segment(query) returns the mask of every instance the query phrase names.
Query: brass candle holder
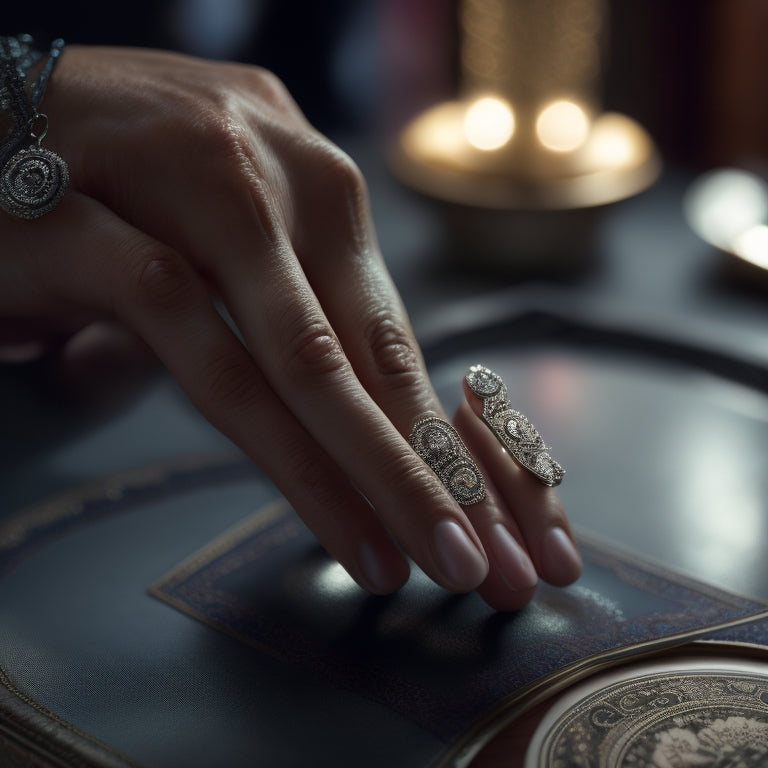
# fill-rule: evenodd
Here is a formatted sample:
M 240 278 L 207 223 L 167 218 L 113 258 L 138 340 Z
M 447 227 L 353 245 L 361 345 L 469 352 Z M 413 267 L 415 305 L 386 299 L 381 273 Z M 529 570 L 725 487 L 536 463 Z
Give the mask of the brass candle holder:
M 573 250 L 574 238 L 585 241 L 589 211 L 640 192 L 656 180 L 661 165 L 653 142 L 643 128 L 627 116 L 601 111 L 599 94 L 601 82 L 601 42 L 607 11 L 605 0 L 464 0 L 461 9 L 461 93 L 456 100 L 434 106 L 411 121 L 401 132 L 392 159 L 393 170 L 402 181 L 419 192 L 452 207 L 451 225 L 463 229 L 458 241 L 474 246 L 474 254 L 507 257 L 514 252 L 516 265 L 560 254 L 565 243 Z

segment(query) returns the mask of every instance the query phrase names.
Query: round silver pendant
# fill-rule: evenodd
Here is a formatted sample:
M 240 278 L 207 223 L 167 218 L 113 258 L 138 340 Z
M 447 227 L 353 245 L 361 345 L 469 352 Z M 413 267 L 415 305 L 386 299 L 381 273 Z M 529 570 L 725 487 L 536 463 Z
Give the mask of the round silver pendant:
M 0 206 L 12 215 L 25 219 L 35 219 L 53 210 L 63 198 L 69 183 L 69 172 L 65 161 L 57 154 L 49 150 L 37 147 L 21 150 L 11 157 L 4 167 L 0 176 Z

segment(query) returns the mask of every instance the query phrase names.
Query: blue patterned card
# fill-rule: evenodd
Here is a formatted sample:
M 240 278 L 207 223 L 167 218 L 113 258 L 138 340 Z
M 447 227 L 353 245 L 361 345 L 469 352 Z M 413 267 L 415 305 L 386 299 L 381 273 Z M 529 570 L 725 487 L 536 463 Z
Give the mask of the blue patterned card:
M 641 653 L 681 644 L 709 629 L 741 622 L 766 611 L 764 605 L 697 583 L 635 559 L 597 542 L 581 539 L 585 573 L 574 586 L 563 589 L 540 585 L 533 603 L 515 614 L 494 613 L 477 595 L 453 596 L 436 586 L 417 570 L 402 591 L 386 598 L 368 596 L 321 550 L 287 503 L 276 500 L 177 567 L 151 589 L 157 597 L 254 647 L 327 683 L 373 700 L 422 727 L 452 746 L 447 757 L 477 744 L 530 704 L 585 675 Z

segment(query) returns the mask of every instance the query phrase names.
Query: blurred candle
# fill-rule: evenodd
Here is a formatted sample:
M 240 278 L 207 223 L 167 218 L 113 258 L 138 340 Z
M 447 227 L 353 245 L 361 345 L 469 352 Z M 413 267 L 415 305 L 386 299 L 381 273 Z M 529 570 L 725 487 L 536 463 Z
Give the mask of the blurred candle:
M 422 192 L 444 202 L 465 207 L 462 217 L 452 213 L 448 220 L 454 229 L 462 223 L 475 244 L 482 239 L 487 250 L 509 251 L 511 241 L 527 254 L 541 254 L 585 240 L 586 217 L 559 217 L 555 227 L 551 217 L 557 212 L 592 210 L 643 190 L 657 178 L 661 166 L 653 143 L 644 130 L 627 116 L 603 112 L 600 97 L 602 82 L 602 43 L 607 24 L 608 0 L 462 0 L 459 13 L 460 49 L 460 85 L 455 98 L 426 109 L 404 127 L 392 157 L 392 167 L 403 181 Z M 504 213 L 504 222 L 475 214 L 482 210 Z M 513 223 L 509 213 L 520 213 Z
M 508 103 L 496 97 L 485 97 L 479 99 L 472 104 L 467 111 L 464 120 L 464 134 L 471 145 L 482 150 L 496 150 L 508 143 L 514 132 L 515 125 L 513 112 Z
M 498 159 L 514 175 L 535 178 L 560 175 L 569 160 L 562 155 L 582 147 L 589 134 L 590 116 L 599 113 L 599 89 L 601 78 L 601 35 L 607 10 L 605 0 L 463 0 L 460 13 L 462 97 L 470 102 L 493 95 L 511 105 L 517 117 L 517 134 L 515 146 L 509 145 Z M 552 151 L 561 157 L 552 158 Z

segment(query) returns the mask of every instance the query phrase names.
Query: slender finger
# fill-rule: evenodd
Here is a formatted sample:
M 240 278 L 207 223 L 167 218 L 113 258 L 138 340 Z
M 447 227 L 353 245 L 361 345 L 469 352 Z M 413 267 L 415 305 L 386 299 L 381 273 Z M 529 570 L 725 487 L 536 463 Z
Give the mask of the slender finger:
M 433 389 L 405 310 L 380 256 L 370 215 L 365 184 L 354 164 L 334 147 L 322 147 L 320 152 L 308 153 L 300 166 L 314 168 L 308 179 L 297 191 L 299 230 L 293 235 L 303 268 L 341 341 L 359 379 L 401 434 L 409 434 L 414 424 L 428 414 L 443 416 L 442 407 Z M 494 608 L 506 610 L 519 608 L 531 599 L 537 576 L 528 556 L 504 526 L 502 514 L 490 490 L 483 502 L 464 506 L 464 511 L 482 543 L 489 560 L 490 572 L 480 589 L 481 594 Z M 337 194 L 328 194 L 328 168 L 336 168 L 336 175 L 344 178 Z M 420 520 L 415 519 L 412 526 L 418 532 Z
M 349 482 L 348 478 L 304 429 L 270 387 L 256 362 L 218 315 L 197 275 L 177 271 L 180 264 L 166 261 L 147 263 L 143 280 L 157 279 L 162 283 L 159 296 L 152 296 L 148 302 L 130 300 L 123 311 L 125 317 L 149 342 L 204 415 L 245 450 L 248 455 L 269 474 L 328 551 L 341 562 L 358 581 L 372 591 L 386 593 L 400 587 L 407 577 L 405 562 L 366 503 Z M 141 289 L 149 297 L 156 288 L 146 284 Z M 146 277 L 146 269 L 159 270 L 157 278 Z
M 284 257 L 288 244 L 268 240 L 262 246 L 273 255 L 260 263 L 254 279 L 245 281 L 235 276 L 255 272 L 247 255 L 217 270 L 217 282 L 254 356 L 283 401 L 320 443 L 337 460 L 409 554 L 434 580 L 455 591 L 473 590 L 486 576 L 487 564 L 480 542 L 457 504 L 417 456 L 360 383 L 340 341 L 297 264 Z M 244 223 L 251 232 L 249 250 L 253 247 L 252 224 Z
M 296 195 L 303 205 L 299 210 L 302 226 L 295 237 L 303 268 L 338 334 L 359 378 L 386 414 L 403 434 L 408 434 L 414 422 L 427 413 L 443 413 L 428 376 L 419 347 L 397 292 L 383 264 L 375 241 L 364 182 L 348 159 L 328 147 L 324 152 L 306 157 L 303 166 L 315 164 L 315 172 Z M 492 483 L 488 483 L 485 501 L 464 507 L 464 511 L 482 543 L 489 561 L 489 574 L 479 589 L 481 596 L 497 610 L 517 610 L 532 599 L 538 578 L 515 523 L 506 512 Z M 348 175 L 345 194 L 327 195 L 327 168 L 339 163 Z M 347 298 L 342 302 L 333 300 L 340 293 Z M 462 431 L 461 419 L 456 425 Z
M 296 155 L 294 166 L 309 169 L 304 178 L 293 183 L 298 214 L 292 240 L 305 273 L 339 338 L 361 382 L 402 434 L 407 435 L 415 421 L 424 413 L 431 412 L 444 416 L 441 405 L 430 382 L 419 347 L 405 309 L 380 254 L 370 210 L 366 183 L 358 168 L 341 150 L 327 143 L 293 148 Z
M 527 550 L 523 536 L 515 520 L 509 512 L 504 499 L 486 468 L 482 466 L 483 446 L 478 444 L 478 438 L 481 442 L 484 435 L 478 433 L 476 416 L 464 402 L 455 413 L 454 422 L 473 454 L 478 457 L 485 476 L 487 495 L 483 503 L 466 508 L 466 512 L 482 541 L 490 562 L 489 576 L 478 590 L 483 599 L 498 610 L 518 610 L 527 604 L 533 597 L 538 580 L 538 575 Z
M 466 403 L 461 405 L 464 411 L 470 408 L 474 420 L 466 419 L 466 425 L 472 435 L 472 444 L 479 460 L 498 490 L 521 532 L 527 549 L 539 575 L 548 582 L 557 585 L 565 585 L 573 582 L 580 575 L 582 567 L 581 557 L 575 544 L 565 512 L 555 491 L 541 482 L 529 471 L 516 462 L 502 446 L 494 434 L 482 420 L 482 400 L 471 391 L 465 382 Z

